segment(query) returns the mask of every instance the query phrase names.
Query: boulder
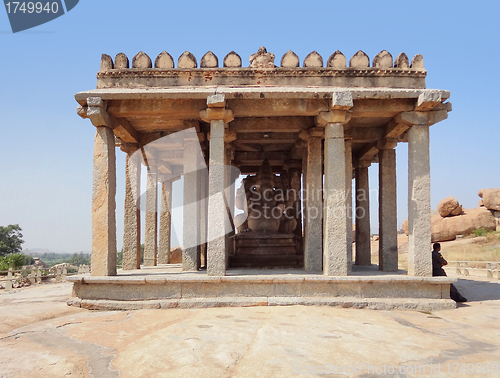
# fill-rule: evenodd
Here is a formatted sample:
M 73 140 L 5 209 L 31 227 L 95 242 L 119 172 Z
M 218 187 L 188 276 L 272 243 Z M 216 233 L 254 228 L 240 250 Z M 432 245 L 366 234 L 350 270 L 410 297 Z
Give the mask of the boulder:
M 402 227 L 402 228 L 405 234 L 408 236 L 409 232 L 408 234 L 408 219 L 407 219 L 403 222 Z
M 435 215 L 431 217 L 431 224 L 432 242 L 455 240 L 457 235 L 468 235 L 478 228 L 482 228 L 488 231 L 494 231 L 496 228 L 496 221 L 492 212 L 484 207 L 480 207 L 468 210 L 463 210 L 463 214 L 458 216 L 442 218 L 440 215 Z
M 170 263 L 173 264 L 182 263 L 182 247 L 171 248 Z
M 484 206 L 488 209 L 491 210 L 496 211 L 500 211 L 500 188 L 495 188 L 497 189 L 484 189 L 480 190 L 478 194 L 482 198 Z
M 437 207 L 437 209 L 441 217 L 446 217 L 452 214 L 453 211 L 459 207 L 459 204 L 457 199 L 452 196 L 450 196 L 440 201 Z
M 482 198 L 480 201 L 479 199 L 479 207 L 484 207 L 484 203 Z
M 462 205 L 460 205 L 454 209 L 450 214 L 450 216 L 454 216 L 461 215 L 463 211 L 463 209 Z

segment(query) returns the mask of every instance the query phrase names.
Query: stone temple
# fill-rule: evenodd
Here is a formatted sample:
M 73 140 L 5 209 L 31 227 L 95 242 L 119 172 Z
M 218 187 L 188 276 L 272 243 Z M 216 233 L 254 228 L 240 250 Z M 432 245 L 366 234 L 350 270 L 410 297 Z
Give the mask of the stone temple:
M 79 115 L 95 125 L 92 221 L 92 276 L 74 276 L 74 296 L 69 303 L 90 308 L 154 308 L 192 306 L 319 304 L 379 308 L 408 308 L 421 309 L 455 307 L 449 297 L 450 277 L 431 277 L 429 126 L 448 118 L 450 91 L 426 89 L 423 56 L 417 55 L 410 61 L 403 52 L 395 58 L 384 50 L 371 59 L 360 50 L 349 60 L 338 50 L 325 61 L 315 50 L 302 61 L 290 50 L 276 64 L 274 55 L 262 47 L 249 58 L 249 67 L 243 67 L 242 60 L 234 51 L 225 56 L 222 63 L 209 51 L 198 62 L 194 55 L 185 51 L 176 63 L 166 51 L 159 54 L 154 62 L 142 51 L 129 62 L 127 55 L 102 56 L 96 89 L 76 94 Z M 408 143 L 408 219 L 409 240 L 407 273 L 398 269 L 395 148 L 398 143 Z M 172 182 L 184 177 L 182 267 L 170 265 Z M 126 165 L 122 270 L 117 271 L 115 146 L 125 153 Z M 379 171 L 379 267 L 371 264 L 368 166 L 377 163 Z M 147 171 L 147 186 L 142 203 L 140 194 L 141 168 Z M 145 217 L 143 266 L 140 262 L 141 216 Z

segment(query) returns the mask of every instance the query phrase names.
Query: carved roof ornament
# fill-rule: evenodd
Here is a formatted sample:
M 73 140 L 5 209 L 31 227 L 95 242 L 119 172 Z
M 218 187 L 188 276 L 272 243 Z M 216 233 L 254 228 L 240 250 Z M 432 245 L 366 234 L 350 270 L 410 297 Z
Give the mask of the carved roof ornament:
M 264 48 L 263 46 L 259 48 L 258 52 L 251 55 L 249 59 L 251 68 L 274 68 L 275 66 L 274 62 L 275 56 L 273 53 L 268 53 L 265 47 Z

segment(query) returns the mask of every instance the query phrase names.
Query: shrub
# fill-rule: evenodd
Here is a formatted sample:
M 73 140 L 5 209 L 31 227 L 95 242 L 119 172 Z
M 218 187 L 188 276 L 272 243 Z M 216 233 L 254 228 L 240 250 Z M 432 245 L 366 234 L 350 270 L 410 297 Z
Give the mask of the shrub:
M 7 269 L 12 268 L 13 270 L 17 270 L 24 266 L 26 262 L 26 258 L 27 257 L 22 254 L 18 253 L 14 253 L 3 257 L 0 257 L 0 271 L 9 270 Z
M 474 229 L 473 234 L 475 237 L 486 236 L 488 232 L 483 228 L 479 228 L 475 230 Z

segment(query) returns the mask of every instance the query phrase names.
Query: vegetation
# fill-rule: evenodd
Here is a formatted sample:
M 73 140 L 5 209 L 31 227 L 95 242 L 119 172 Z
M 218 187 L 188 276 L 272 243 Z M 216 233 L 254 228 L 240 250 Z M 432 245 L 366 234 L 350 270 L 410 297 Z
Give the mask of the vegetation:
M 24 242 L 22 238 L 23 236 L 21 227 L 17 224 L 13 225 L 9 225 L 5 227 L 0 226 L 0 256 L 4 256 L 21 252 L 22 249 L 21 246 Z
M 0 257 L 0 271 L 5 271 L 11 268 L 15 270 L 22 268 L 22 266 L 26 265 L 27 260 L 27 256 L 24 255 L 19 253 L 12 253 L 8 255 Z M 28 256 L 28 260 L 30 259 Z
M 69 263 L 76 266 L 84 264 L 86 265 L 90 265 L 90 254 L 84 254 L 83 252 L 77 253 L 52 253 L 54 252 L 43 253 L 27 252 L 30 256 L 39 258 L 49 267 L 62 263 Z
M 472 234 L 476 237 L 485 236 L 489 233 L 488 232 L 486 229 L 482 228 L 477 228 L 479 229 L 474 230 Z

